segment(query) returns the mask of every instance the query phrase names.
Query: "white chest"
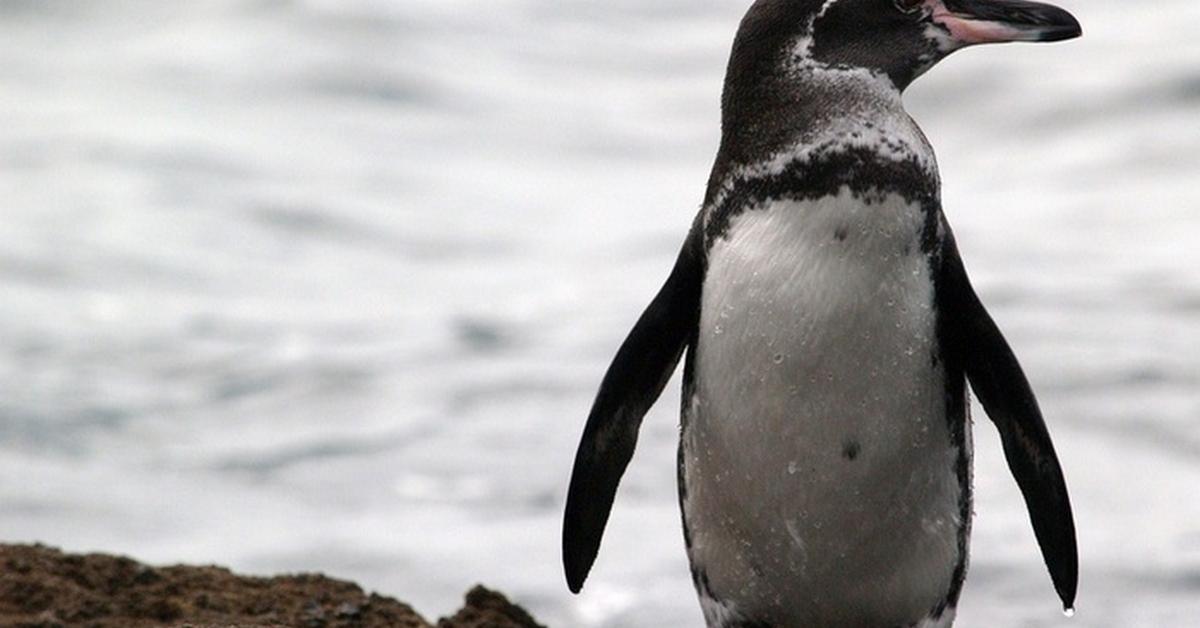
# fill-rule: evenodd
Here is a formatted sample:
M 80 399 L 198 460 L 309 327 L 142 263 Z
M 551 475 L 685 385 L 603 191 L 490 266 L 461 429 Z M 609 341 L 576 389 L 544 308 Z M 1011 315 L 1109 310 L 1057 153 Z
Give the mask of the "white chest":
M 928 258 L 920 246 L 927 219 L 923 208 L 891 193 L 865 203 L 845 189 L 838 195 L 803 201 L 780 201 L 742 213 L 731 222 L 728 237 L 715 243 L 710 251 L 699 334 L 699 373 L 707 401 L 728 407 L 712 408 L 723 414 L 735 413 L 738 407 L 752 406 L 768 416 L 803 403 L 826 403 L 829 407 L 811 407 L 812 414 L 845 414 L 846 401 L 875 407 L 878 402 L 894 405 L 930 379 L 935 341 L 934 289 Z
M 780 616 L 784 620 L 835 621 L 853 599 L 894 610 L 899 618 L 924 610 L 945 592 L 957 558 L 959 485 L 954 471 L 958 453 L 947 426 L 944 372 L 938 363 L 934 287 L 927 255 L 920 248 L 927 217 L 922 207 L 890 193 L 864 202 L 845 189 L 839 194 L 808 201 L 776 201 L 734 217 L 726 237 L 715 243 L 709 253 L 694 371 L 695 383 L 683 445 L 687 492 L 685 515 L 692 524 L 692 562 L 704 568 L 716 587 L 740 587 L 739 582 L 794 582 L 784 591 L 741 591 L 742 604 L 773 606 L 808 615 Z M 908 573 L 909 581 L 879 580 L 884 573 Z

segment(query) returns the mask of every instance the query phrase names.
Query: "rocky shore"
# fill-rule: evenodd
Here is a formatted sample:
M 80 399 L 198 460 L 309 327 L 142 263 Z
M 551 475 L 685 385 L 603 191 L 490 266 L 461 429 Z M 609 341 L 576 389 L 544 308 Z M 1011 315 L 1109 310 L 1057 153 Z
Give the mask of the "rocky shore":
M 391 628 L 533 628 L 541 626 L 525 611 L 497 593 L 478 586 L 467 593 L 463 609 L 434 623 L 422 618 L 410 606 L 389 597 L 363 591 L 358 585 L 317 574 L 288 575 L 266 578 L 241 576 L 217 566 L 186 566 L 152 567 L 127 558 L 102 554 L 72 555 L 43 545 L 0 545 L 0 626 L 26 628 L 82 626 L 90 628 L 212 627 Z

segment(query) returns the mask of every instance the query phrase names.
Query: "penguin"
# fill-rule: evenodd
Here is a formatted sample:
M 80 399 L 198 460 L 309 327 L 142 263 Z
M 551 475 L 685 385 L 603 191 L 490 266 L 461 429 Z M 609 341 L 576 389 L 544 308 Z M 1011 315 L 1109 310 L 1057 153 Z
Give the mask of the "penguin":
M 1036 398 L 1009 344 L 973 289 L 940 202 L 940 181 L 934 151 L 903 105 L 901 95 L 912 81 L 954 50 L 982 43 L 1059 41 L 1081 36 L 1079 21 L 1062 8 L 1018 0 L 756 0 L 742 21 L 731 53 L 722 100 L 722 137 L 702 206 L 665 283 L 625 339 L 601 383 L 576 455 L 565 507 L 562 549 L 568 587 L 578 594 L 595 560 L 620 480 L 633 454 L 641 421 L 683 358 L 682 405 L 677 473 L 684 542 L 704 617 L 709 627 L 950 627 L 967 572 L 972 512 L 972 446 L 968 383 L 999 433 L 1009 467 L 1022 493 L 1045 564 L 1065 612 L 1074 609 L 1078 568 L 1075 527 L 1065 480 Z

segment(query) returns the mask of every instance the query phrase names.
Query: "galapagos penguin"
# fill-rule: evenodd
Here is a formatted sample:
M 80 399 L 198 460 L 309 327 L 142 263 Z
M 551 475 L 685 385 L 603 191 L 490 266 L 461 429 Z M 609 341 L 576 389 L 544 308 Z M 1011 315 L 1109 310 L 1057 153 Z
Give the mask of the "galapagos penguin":
M 971 436 L 967 381 L 1000 434 L 1008 464 L 1022 492 L 1045 563 L 1065 610 L 1073 608 L 1078 572 L 1074 523 L 1064 478 L 1036 399 L 1013 352 L 971 286 L 940 202 L 940 182 L 933 150 L 902 104 L 901 94 L 913 80 L 953 51 L 978 43 L 1069 40 L 1082 34 L 1077 20 L 1060 7 L 1018 0 L 757 0 L 744 17 L 734 43 L 722 99 L 722 139 L 703 202 L 670 275 L 620 348 L 600 386 L 577 452 L 564 516 L 563 557 L 569 589 L 578 593 L 596 557 L 621 476 L 633 454 L 641 421 L 686 351 L 678 471 L 684 541 L 708 627 L 855 628 L 950 627 L 967 569 L 971 516 Z

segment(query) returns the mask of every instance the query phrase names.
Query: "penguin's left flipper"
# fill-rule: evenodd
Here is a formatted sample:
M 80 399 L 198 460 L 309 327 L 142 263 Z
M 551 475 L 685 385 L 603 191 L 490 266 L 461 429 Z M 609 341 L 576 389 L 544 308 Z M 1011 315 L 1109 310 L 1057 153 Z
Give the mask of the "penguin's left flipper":
M 701 219 L 697 217 L 669 277 L 623 343 L 605 375 L 591 410 L 577 451 L 565 509 L 562 545 L 564 566 L 569 589 L 579 592 L 595 560 L 620 480 L 633 455 L 642 419 L 665 387 L 699 323 L 701 286 L 703 278 L 703 231 Z
M 951 318 L 952 342 L 959 345 L 958 352 L 971 386 L 988 415 L 999 431 L 1008 465 L 1023 494 L 1037 539 L 1056 590 L 1067 610 L 1073 607 L 1077 587 L 1078 565 L 1075 527 L 1067 489 L 1057 456 L 1034 394 L 1012 350 L 971 286 L 953 238 L 947 227 L 941 283 L 937 292 L 945 298 L 941 311 Z

